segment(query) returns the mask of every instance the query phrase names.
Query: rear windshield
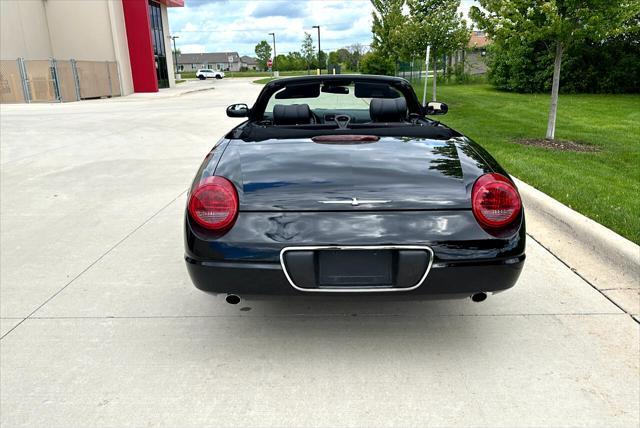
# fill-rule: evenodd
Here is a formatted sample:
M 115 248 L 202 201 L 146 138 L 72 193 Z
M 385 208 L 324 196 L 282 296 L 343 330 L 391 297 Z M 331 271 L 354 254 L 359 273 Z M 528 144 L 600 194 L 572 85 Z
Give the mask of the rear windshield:
M 270 116 L 275 105 L 307 104 L 313 113 L 320 114 L 330 111 L 357 111 L 368 115 L 371 98 L 396 98 L 404 96 L 398 91 L 387 84 L 351 83 L 344 85 L 331 85 L 316 83 L 288 86 L 274 93 L 269 100 L 265 110 L 266 115 Z

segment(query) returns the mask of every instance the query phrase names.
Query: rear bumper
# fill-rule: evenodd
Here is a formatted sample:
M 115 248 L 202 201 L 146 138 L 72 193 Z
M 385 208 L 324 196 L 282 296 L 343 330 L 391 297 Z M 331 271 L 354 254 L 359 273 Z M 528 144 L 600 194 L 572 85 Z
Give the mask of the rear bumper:
M 212 236 L 185 217 L 185 257 L 188 271 L 195 287 L 208 292 L 247 295 L 278 295 L 335 294 L 335 291 L 299 290 L 292 285 L 283 269 L 282 253 L 285 249 L 325 246 L 358 247 L 401 247 L 428 248 L 432 253 L 431 265 L 426 277 L 410 290 L 372 292 L 352 291 L 340 293 L 347 294 L 426 296 L 445 295 L 469 295 L 479 292 L 495 292 L 508 289 L 515 284 L 523 267 L 526 236 L 524 218 L 507 237 L 493 237 L 480 228 L 471 211 L 454 210 L 431 212 L 327 212 L 279 213 L 241 212 L 233 228 L 222 236 Z M 407 287 L 416 283 L 406 280 Z
M 185 256 L 188 272 L 195 286 L 204 291 L 214 293 L 225 293 L 241 295 L 293 295 L 308 294 L 308 292 L 295 289 L 288 280 L 280 263 L 227 262 L 223 261 L 198 261 Z M 409 291 L 400 291 L 396 294 L 420 296 L 439 295 L 470 295 L 480 292 L 496 292 L 508 289 L 516 283 L 524 264 L 525 254 L 507 259 L 482 262 L 458 263 L 434 263 L 424 280 L 415 288 Z M 325 293 L 314 290 L 318 294 L 335 294 L 331 292 Z M 389 294 L 383 291 L 378 294 Z

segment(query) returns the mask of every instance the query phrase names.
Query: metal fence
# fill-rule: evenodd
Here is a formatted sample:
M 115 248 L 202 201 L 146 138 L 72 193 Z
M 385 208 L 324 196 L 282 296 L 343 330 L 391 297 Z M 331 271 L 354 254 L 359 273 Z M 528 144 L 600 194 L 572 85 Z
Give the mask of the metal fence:
M 19 58 L 15 60 L 0 60 L 0 103 L 65 102 L 105 97 L 121 96 L 121 85 L 117 62 L 103 61 L 77 61 L 73 59 L 63 61 L 54 59 L 42 60 L 26 60 Z

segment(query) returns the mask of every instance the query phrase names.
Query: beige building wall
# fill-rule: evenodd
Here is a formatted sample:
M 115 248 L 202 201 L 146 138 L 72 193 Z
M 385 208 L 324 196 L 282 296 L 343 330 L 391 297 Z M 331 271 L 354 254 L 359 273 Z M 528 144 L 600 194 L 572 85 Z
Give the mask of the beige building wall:
M 123 96 L 133 92 L 133 86 L 122 0 L 0 0 L 0 54 L 2 60 L 14 60 L 21 56 L 28 60 L 44 60 L 52 57 L 61 60 L 75 59 L 79 61 L 117 61 Z M 175 86 L 174 64 L 167 9 L 163 4 L 161 8 L 164 31 L 168 73 L 170 86 Z
M 58 59 L 71 59 L 93 61 L 115 61 L 115 55 L 111 30 L 108 0 L 46 0 L 44 2 L 49 28 L 54 57 Z
M 47 59 L 52 56 L 53 50 L 50 41 L 49 31 L 44 3 L 42 0 L 29 1 L 19 0 L 0 0 L 0 60 L 14 60 L 21 56 L 27 59 Z
M 127 95 L 134 92 L 130 63 L 123 8 L 121 0 L 113 0 L 108 2 L 111 27 L 111 32 L 113 43 L 115 58 L 118 64 L 122 89 L 122 95 Z

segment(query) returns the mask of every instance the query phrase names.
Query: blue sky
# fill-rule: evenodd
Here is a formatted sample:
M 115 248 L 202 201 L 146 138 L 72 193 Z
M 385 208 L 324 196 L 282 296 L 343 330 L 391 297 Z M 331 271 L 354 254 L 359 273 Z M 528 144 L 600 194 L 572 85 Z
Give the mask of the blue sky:
M 300 50 L 305 31 L 311 33 L 316 44 L 317 30 L 310 28 L 314 25 L 321 25 L 321 44 L 324 51 L 335 50 L 358 42 L 368 47 L 371 41 L 371 21 L 372 8 L 369 0 L 185 0 L 185 8 L 169 8 L 169 18 L 171 33 L 180 37 L 175 41 L 183 53 L 206 52 L 237 51 L 242 55 L 254 55 L 254 47 L 260 40 L 273 40 L 267 33 L 276 32 L 277 54 Z M 462 0 L 461 11 L 466 14 L 473 0 Z

